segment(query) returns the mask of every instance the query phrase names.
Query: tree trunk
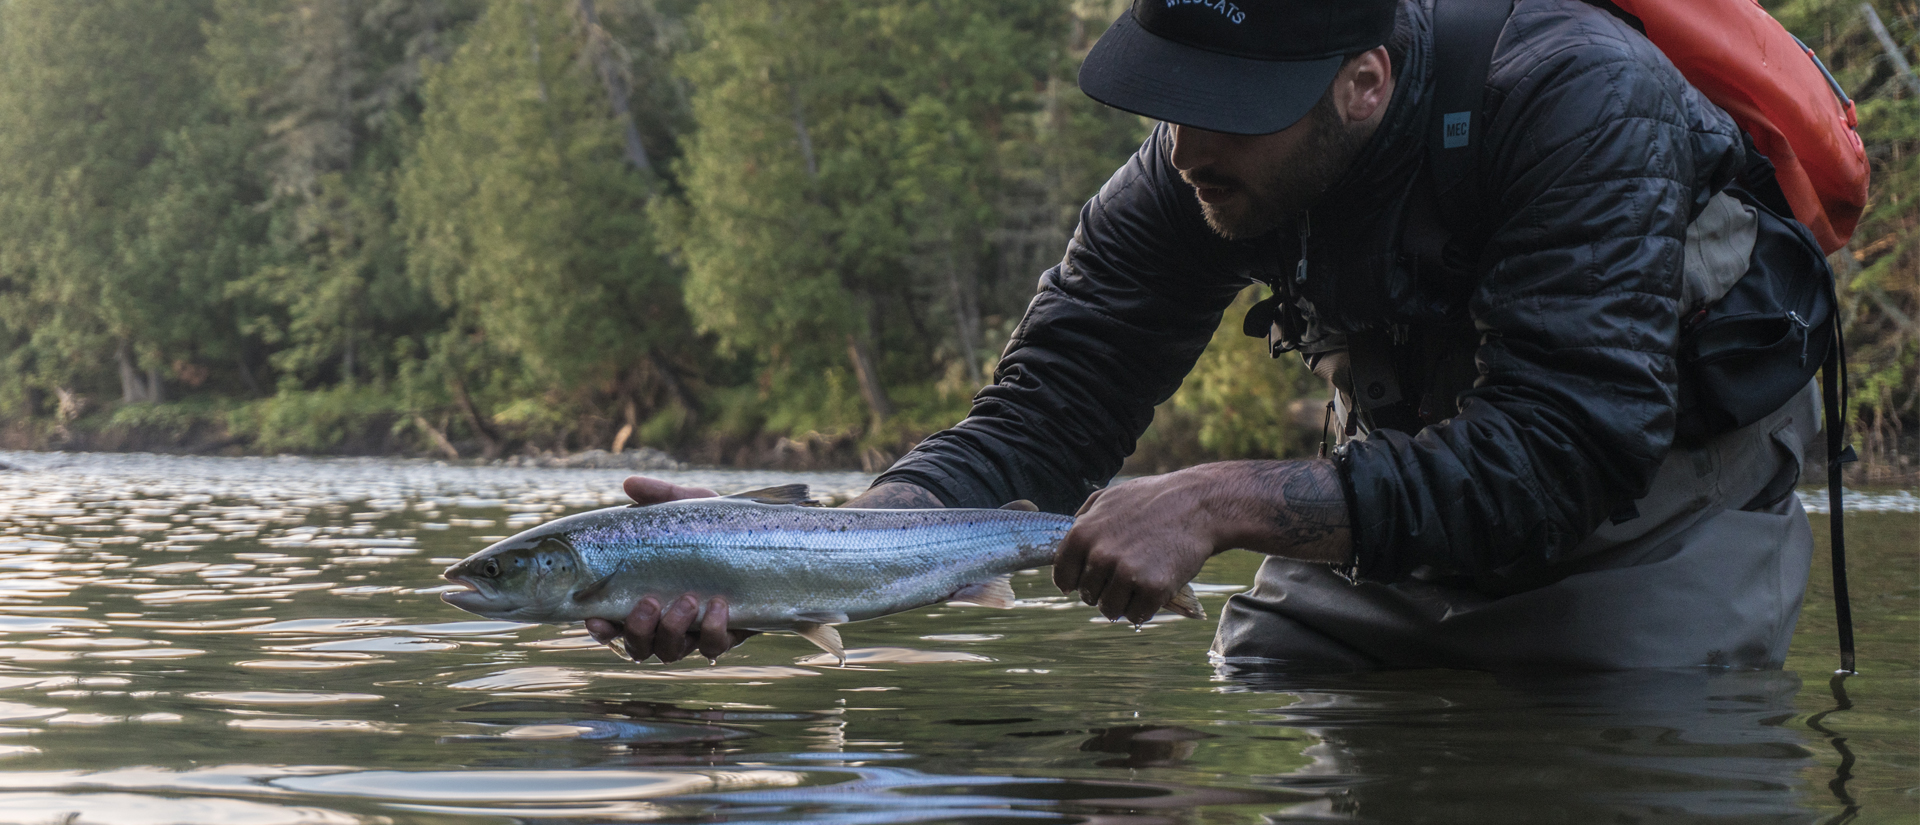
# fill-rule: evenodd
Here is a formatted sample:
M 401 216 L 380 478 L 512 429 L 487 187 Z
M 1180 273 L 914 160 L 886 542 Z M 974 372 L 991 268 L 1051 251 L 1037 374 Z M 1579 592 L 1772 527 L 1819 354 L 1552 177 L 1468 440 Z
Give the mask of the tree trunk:
M 528 31 L 533 76 L 536 82 L 537 100 L 545 104 L 548 99 L 548 91 L 541 65 L 541 48 L 538 21 L 535 11 L 531 3 L 527 1 L 524 5 L 524 15 Z
M 862 396 L 872 415 L 872 428 L 877 430 L 892 413 L 891 404 L 880 379 L 875 358 L 869 345 L 850 332 L 846 337 L 847 350 Z
M 637 405 L 630 393 L 623 404 L 624 423 L 617 432 L 613 440 L 610 450 L 613 454 L 617 455 L 623 452 L 628 441 L 636 429 L 638 416 Z
M 445 434 L 439 429 L 433 426 L 421 415 L 417 413 L 412 417 L 415 423 L 434 443 L 436 447 L 451 459 L 458 460 L 461 455 Z
M 143 381 L 132 356 L 129 342 L 123 340 L 118 343 L 115 354 L 123 393 L 123 403 L 138 403 L 147 400 L 147 392 Z
M 1871 3 L 1862 3 L 1860 8 L 1874 36 L 1878 39 L 1889 62 L 1894 70 L 1894 74 L 1907 85 L 1912 94 L 1920 97 L 1920 78 L 1906 60 L 1899 45 L 1885 27 Z
M 147 372 L 146 391 L 147 400 L 155 404 L 164 402 L 162 379 L 158 368 L 149 368 Z
M 649 362 L 667 388 L 671 396 L 688 414 L 690 418 L 700 412 L 700 406 L 697 399 L 693 396 L 672 366 L 657 350 L 649 349 L 647 356 Z
M 355 337 L 350 326 L 344 333 L 344 340 L 341 373 L 341 383 L 349 387 L 353 386 L 355 382 L 355 366 L 356 356 Z
M 630 91 L 628 78 L 624 68 L 618 63 L 619 54 L 610 37 L 598 24 L 594 0 L 577 0 L 577 7 L 587 36 L 587 46 L 584 56 L 591 60 L 605 88 L 612 109 L 623 128 L 625 143 L 625 158 L 630 165 L 641 171 L 652 171 L 649 158 L 641 141 L 629 103 Z
M 817 178 L 819 174 L 816 159 L 804 115 L 804 111 L 798 81 L 789 84 L 793 122 L 805 168 L 809 178 Z
M 972 266 L 963 267 L 958 263 L 952 229 L 949 227 L 944 247 L 944 261 L 956 327 L 957 341 L 968 379 L 976 384 L 981 382 L 980 343 L 980 326 L 977 278 Z
M 455 380 L 451 384 L 455 397 L 462 413 L 483 444 L 483 458 L 490 459 L 498 457 L 501 451 L 500 438 L 488 424 L 475 405 L 463 381 Z
M 244 337 L 236 360 L 240 376 L 252 395 L 258 397 L 265 395 L 250 367 L 249 361 L 250 347 Z

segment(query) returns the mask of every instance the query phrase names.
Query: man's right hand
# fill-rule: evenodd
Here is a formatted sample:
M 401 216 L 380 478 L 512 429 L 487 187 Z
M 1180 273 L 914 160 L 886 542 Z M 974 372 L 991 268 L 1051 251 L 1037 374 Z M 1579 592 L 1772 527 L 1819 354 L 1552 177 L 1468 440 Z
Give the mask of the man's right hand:
M 650 596 L 641 600 L 621 622 L 596 618 L 586 619 L 586 629 L 595 641 L 611 646 L 616 639 L 623 641 L 626 655 L 638 664 L 656 656 L 661 663 L 675 662 L 696 651 L 712 661 L 757 632 L 728 628 L 728 605 L 722 597 L 709 598 L 702 613 L 698 595 L 687 592 L 666 606 Z M 893 483 L 876 486 L 842 506 L 875 509 L 937 508 L 944 505 L 931 492 L 911 484 Z M 717 496 L 713 490 L 676 485 L 659 479 L 633 475 L 623 482 L 623 491 L 640 506 L 685 499 Z

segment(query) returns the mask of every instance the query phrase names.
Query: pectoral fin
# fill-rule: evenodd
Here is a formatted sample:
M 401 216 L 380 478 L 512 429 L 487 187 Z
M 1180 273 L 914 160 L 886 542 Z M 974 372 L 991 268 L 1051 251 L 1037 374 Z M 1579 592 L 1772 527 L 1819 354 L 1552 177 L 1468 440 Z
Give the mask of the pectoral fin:
M 818 503 L 809 497 L 809 487 L 804 484 L 787 484 L 730 494 L 723 498 L 742 499 L 764 504 L 787 504 L 818 507 Z
M 584 604 L 595 600 L 605 593 L 615 577 L 615 573 L 608 575 L 574 592 L 571 598 L 574 602 Z
M 1183 584 L 1168 604 L 1167 608 L 1178 614 L 1187 618 L 1203 620 L 1207 618 L 1205 611 L 1190 584 Z
M 807 623 L 795 625 L 791 630 L 836 658 L 839 664 L 844 666 L 846 658 L 842 640 L 838 631 L 832 625 Z
M 949 600 L 1005 609 L 1014 607 L 1015 595 L 1011 586 L 1011 574 L 1004 574 L 982 582 L 964 586 L 950 596 Z

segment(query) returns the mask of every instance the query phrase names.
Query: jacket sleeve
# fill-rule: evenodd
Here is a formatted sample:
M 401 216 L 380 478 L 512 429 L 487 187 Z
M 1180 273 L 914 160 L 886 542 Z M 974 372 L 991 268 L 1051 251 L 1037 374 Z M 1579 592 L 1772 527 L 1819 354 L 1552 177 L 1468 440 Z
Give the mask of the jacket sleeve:
M 1063 261 L 1042 275 L 1038 289 L 998 363 L 993 383 L 977 393 L 969 416 L 954 427 L 927 438 L 875 482 L 903 481 L 929 489 L 950 506 L 995 507 L 1022 497 L 1051 512 L 1070 513 L 1117 472 L 1151 419 L 1154 407 L 1172 395 L 1207 344 L 1224 308 L 1248 281 L 1233 269 L 1231 245 L 1206 228 L 1194 195 L 1170 164 L 1171 135 L 1162 125 L 1084 207 Z
M 1484 273 L 1468 306 L 1481 333 L 1475 386 L 1460 397 L 1460 414 L 1411 436 L 1384 430 L 1348 444 L 1339 461 L 1354 516 L 1355 574 L 1370 580 L 1398 580 L 1422 565 L 1487 581 L 1554 562 L 1645 489 L 1671 446 L 1675 416 L 1679 286 L 1686 226 L 1699 207 L 1731 176 L 1738 145 L 1731 121 L 1686 86 L 1650 45 L 1588 21 L 1585 33 L 1534 40 L 1559 44 L 1559 51 L 1496 62 L 1491 81 L 1490 128 L 1482 198 L 1494 220 L 1479 266 Z

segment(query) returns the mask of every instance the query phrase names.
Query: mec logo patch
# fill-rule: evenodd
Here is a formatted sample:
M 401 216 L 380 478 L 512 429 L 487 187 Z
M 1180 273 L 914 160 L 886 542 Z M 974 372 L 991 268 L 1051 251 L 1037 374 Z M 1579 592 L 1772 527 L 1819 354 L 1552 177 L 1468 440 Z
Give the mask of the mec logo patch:
M 1443 147 L 1448 149 L 1463 147 L 1469 144 L 1470 112 L 1463 111 L 1443 114 Z

